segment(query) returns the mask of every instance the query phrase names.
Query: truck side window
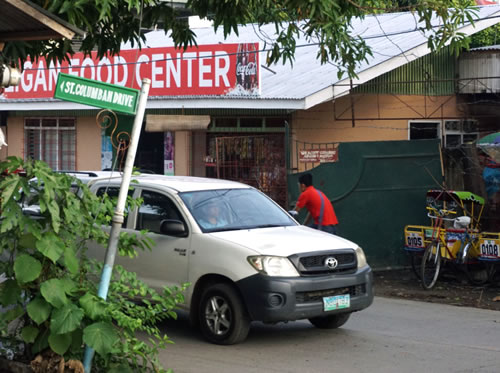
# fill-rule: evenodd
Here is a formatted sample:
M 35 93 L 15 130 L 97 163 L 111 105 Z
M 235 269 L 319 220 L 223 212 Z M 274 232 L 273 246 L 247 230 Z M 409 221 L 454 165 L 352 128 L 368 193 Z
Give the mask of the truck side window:
M 139 230 L 147 229 L 151 232 L 160 233 L 160 227 L 161 221 L 167 219 L 177 220 L 184 222 L 182 216 L 177 208 L 171 200 L 171 199 L 164 195 L 156 192 L 144 190 L 142 193 L 143 203 L 139 208 L 137 218 L 137 224 L 136 229 Z
M 99 197 L 106 195 L 116 203 L 116 201 L 118 197 L 120 188 L 116 187 L 102 187 L 97 190 L 96 195 Z M 126 228 L 127 222 L 128 213 L 129 213 L 128 207 L 126 207 L 125 210 L 124 217 L 124 221 L 122 225 L 123 228 Z M 135 190 L 131 189 L 128 192 L 128 196 L 132 197 Z

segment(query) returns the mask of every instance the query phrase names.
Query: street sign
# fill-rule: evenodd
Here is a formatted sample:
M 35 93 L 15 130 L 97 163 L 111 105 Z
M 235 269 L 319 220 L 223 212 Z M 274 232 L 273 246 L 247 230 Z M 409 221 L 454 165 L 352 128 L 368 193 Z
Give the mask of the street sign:
M 54 98 L 112 110 L 115 111 L 130 114 L 135 114 L 139 94 L 139 90 L 101 82 L 62 73 L 59 72 Z

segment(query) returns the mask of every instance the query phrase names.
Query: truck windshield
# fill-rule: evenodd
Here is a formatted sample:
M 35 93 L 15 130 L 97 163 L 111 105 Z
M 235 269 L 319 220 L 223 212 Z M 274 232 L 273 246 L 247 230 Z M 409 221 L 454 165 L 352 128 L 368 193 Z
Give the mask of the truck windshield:
M 295 221 L 273 201 L 268 197 L 257 190 L 248 188 L 249 189 L 231 189 L 189 192 L 179 193 L 181 198 L 190 211 L 195 220 L 204 232 L 276 227 L 298 225 Z

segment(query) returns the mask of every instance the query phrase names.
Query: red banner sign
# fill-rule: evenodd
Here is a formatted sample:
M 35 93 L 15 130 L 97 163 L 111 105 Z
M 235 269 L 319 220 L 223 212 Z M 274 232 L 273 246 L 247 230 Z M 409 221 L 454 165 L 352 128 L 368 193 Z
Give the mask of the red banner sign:
M 317 162 L 321 163 L 330 162 L 338 162 L 338 153 L 337 149 L 327 149 L 323 150 L 299 150 L 299 162 L 312 162 L 316 163 Z
M 151 79 L 150 96 L 165 96 L 230 95 L 258 95 L 260 91 L 259 76 L 260 72 L 259 63 L 259 43 L 246 43 L 244 44 L 226 44 L 202 45 L 188 48 L 184 51 L 173 47 L 125 50 L 116 56 L 97 59 L 94 53 L 86 58 L 81 52 L 71 56 L 70 63 L 66 62 L 55 65 L 51 62 L 48 67 L 46 60 L 41 58 L 38 62 L 25 61 L 20 85 L 6 88 L 3 96 L 8 99 L 44 98 L 53 97 L 58 75 L 60 72 L 112 84 L 134 88 L 140 88 L 143 77 Z

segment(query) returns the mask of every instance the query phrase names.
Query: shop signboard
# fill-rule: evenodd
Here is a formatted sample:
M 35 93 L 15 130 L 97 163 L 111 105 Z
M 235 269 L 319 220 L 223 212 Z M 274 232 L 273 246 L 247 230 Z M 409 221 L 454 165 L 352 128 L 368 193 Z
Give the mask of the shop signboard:
M 79 77 L 67 74 L 59 73 L 57 81 L 54 98 L 112 110 L 118 112 L 129 114 L 135 114 L 139 94 L 139 90 L 101 82 L 89 79 Z
M 5 88 L 3 99 L 53 98 L 59 74 L 64 74 L 125 87 L 140 88 L 142 79 L 147 78 L 151 80 L 150 96 L 160 97 L 171 96 L 255 96 L 261 93 L 259 43 L 252 43 L 207 44 L 195 46 L 184 49 L 171 46 L 122 50 L 118 55 L 99 57 L 93 51 L 90 56 L 79 52 L 71 56 L 68 61 L 54 62 L 40 58 L 35 61 L 28 60 L 24 62 L 19 86 Z

